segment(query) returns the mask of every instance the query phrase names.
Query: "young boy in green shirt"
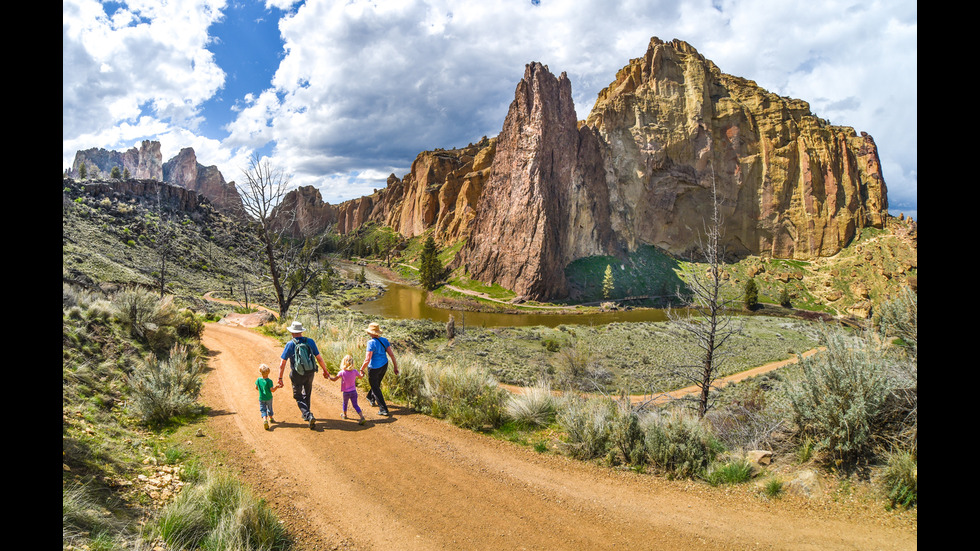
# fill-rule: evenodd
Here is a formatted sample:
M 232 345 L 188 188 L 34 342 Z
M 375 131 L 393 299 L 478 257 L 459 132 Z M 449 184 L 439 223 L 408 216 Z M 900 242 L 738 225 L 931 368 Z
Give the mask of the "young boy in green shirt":
M 270 372 L 270 368 L 265 364 L 261 364 L 259 370 L 261 377 L 256 380 L 256 387 L 259 392 L 259 400 L 260 412 L 263 420 L 264 428 L 270 430 L 270 423 L 274 423 L 273 413 L 273 394 L 278 388 L 268 376 Z

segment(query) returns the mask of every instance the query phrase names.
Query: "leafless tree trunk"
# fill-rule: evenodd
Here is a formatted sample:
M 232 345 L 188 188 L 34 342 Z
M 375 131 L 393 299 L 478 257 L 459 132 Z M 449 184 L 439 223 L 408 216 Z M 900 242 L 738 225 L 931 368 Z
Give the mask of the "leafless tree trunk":
M 173 254 L 177 244 L 177 231 L 167 211 L 169 206 L 163 204 L 160 190 L 157 194 L 157 209 L 160 219 L 149 235 L 152 246 L 157 253 L 158 265 L 158 279 L 159 291 L 161 300 L 165 295 L 167 262 Z
M 280 319 L 285 319 L 293 300 L 313 281 L 318 277 L 321 271 L 316 259 L 319 242 L 308 239 L 301 243 L 288 234 L 295 216 L 295 211 L 285 211 L 279 208 L 288 191 L 289 179 L 282 169 L 272 167 L 268 160 L 252 155 L 247 168 L 243 170 L 245 183 L 239 185 L 244 212 L 254 222 L 268 262 L 271 281 L 279 308 Z
M 721 265 L 724 258 L 724 250 L 721 241 L 722 220 L 719 211 L 719 201 L 714 176 L 712 172 L 712 211 L 711 220 L 705 222 L 705 236 L 700 242 L 707 268 L 706 273 L 694 272 L 687 283 L 690 293 L 687 303 L 686 313 L 668 310 L 668 317 L 682 329 L 694 336 L 700 352 L 695 364 L 669 367 L 668 371 L 689 381 L 700 389 L 697 406 L 698 415 L 702 419 L 710 408 L 710 391 L 728 355 L 724 348 L 730 338 L 741 332 L 742 324 L 733 313 L 733 300 L 722 297 Z

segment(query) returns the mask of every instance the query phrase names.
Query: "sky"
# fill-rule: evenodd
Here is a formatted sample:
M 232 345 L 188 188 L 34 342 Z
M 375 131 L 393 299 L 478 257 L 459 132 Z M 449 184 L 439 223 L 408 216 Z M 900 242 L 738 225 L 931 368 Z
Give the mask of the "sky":
M 498 134 L 526 64 L 540 61 L 556 75 L 568 74 L 578 119 L 586 119 L 599 91 L 614 81 L 617 71 L 645 52 L 651 38 L 684 40 L 728 74 L 750 79 L 772 93 L 807 101 L 816 116 L 874 137 L 888 191 L 889 213 L 917 217 L 917 9 L 916 0 L 344 0 L 137 0 L 127 1 L 63 0 L 63 168 L 70 168 L 76 151 L 95 147 L 124 152 L 146 140 L 160 141 L 164 162 L 190 146 L 202 165 L 217 165 L 227 181 L 239 181 L 251 155 L 260 155 L 287 173 L 293 186 L 314 185 L 326 201 L 334 204 L 382 189 L 389 174 L 404 177 L 418 153 L 431 149 L 461 147 Z

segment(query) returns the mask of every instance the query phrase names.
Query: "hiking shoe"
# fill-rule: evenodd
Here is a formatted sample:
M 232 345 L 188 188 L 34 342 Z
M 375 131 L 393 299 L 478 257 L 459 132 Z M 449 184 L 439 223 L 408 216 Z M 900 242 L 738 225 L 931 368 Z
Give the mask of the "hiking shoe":
M 342 413 L 341 416 L 342 419 L 348 419 L 348 417 L 346 413 Z
M 377 403 L 376 400 L 372 399 L 369 399 L 370 405 L 373 407 L 377 407 Z
M 270 428 L 270 424 L 268 420 L 264 420 L 264 428 L 267 430 L 271 429 Z
M 269 416 L 268 418 L 268 422 L 271 423 L 276 423 L 276 422 L 272 416 Z
M 316 419 L 315 418 L 311 416 L 309 420 L 309 428 L 312 430 L 316 429 L 315 428 Z
M 388 416 L 390 415 L 388 411 L 379 411 L 378 415 L 384 416 Z
M 365 423 L 365 418 L 361 417 L 358 422 L 359 425 L 364 425 Z

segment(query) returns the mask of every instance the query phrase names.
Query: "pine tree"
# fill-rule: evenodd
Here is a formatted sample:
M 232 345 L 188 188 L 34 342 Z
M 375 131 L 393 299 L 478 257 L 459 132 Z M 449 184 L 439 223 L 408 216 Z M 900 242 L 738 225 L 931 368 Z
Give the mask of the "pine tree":
M 442 267 L 438 258 L 438 254 L 434 240 L 431 235 L 424 242 L 420 260 L 419 277 L 422 287 L 427 290 L 434 290 L 438 285 L 442 270 Z

